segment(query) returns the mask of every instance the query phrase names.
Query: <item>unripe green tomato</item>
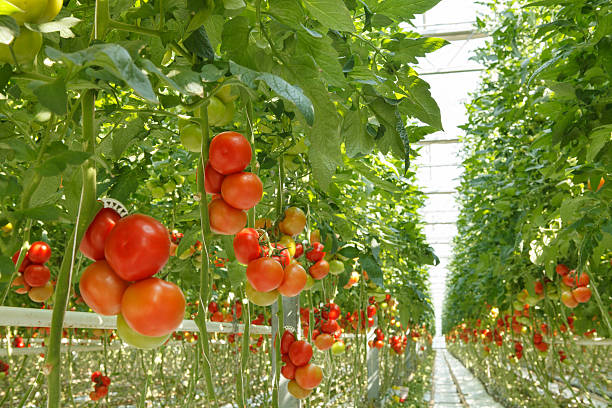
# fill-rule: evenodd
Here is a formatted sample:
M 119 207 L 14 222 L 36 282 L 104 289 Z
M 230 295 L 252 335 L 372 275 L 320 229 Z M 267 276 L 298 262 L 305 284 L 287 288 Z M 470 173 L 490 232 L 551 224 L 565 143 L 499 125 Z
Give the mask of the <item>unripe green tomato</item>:
M 207 108 L 208 116 L 208 123 L 212 126 L 224 126 L 220 123 L 224 120 L 226 107 L 224 103 L 216 96 L 211 97 Z
M 185 177 L 184 176 L 179 174 L 175 174 L 173 177 L 177 185 L 182 185 L 184 183 L 185 179 Z
M 334 259 L 329 262 L 330 269 L 330 273 L 334 275 L 338 275 L 344 272 L 345 268 L 343 262 Z
M 176 184 L 173 180 L 169 180 L 171 181 L 166 182 L 163 186 L 167 194 L 168 193 L 172 193 L 176 188 Z
M 331 348 L 331 353 L 334 355 L 339 355 L 344 353 L 346 348 L 346 347 L 345 343 L 341 341 L 338 341 L 334 343 Z
M 137 332 L 130 327 L 124 319 L 121 314 L 117 314 L 117 334 L 122 341 L 132 346 L 143 349 L 150 349 L 158 347 L 165 343 L 172 334 L 168 334 L 164 336 L 156 337 L 145 336 Z
M 224 103 L 227 104 L 234 101 L 238 96 L 238 94 L 236 93 L 234 88 L 230 85 L 225 85 L 220 88 L 220 90 L 214 95 L 218 98 Z
M 181 118 L 179 118 L 178 123 L 179 132 L 180 131 L 186 126 L 190 124 L 194 124 L 190 120 Z
M 38 24 L 48 22 L 57 16 L 63 5 L 62 0 L 11 0 L 11 3 L 22 10 L 24 12 L 17 12 L 10 15 L 21 25 L 26 22 L 31 23 L 36 23 Z
M 166 193 L 165 189 L 163 187 L 157 186 L 151 190 L 152 197 L 156 199 L 160 199 L 164 197 Z
M 34 60 L 41 48 L 42 44 L 42 33 L 31 31 L 24 27 L 20 27 L 21 32 L 19 36 L 15 38 L 12 44 L 13 51 L 17 60 L 20 65 L 30 65 Z M 9 45 L 0 44 L 0 62 L 15 64 L 13 57 L 10 50 Z
M 384 310 L 386 310 L 388 308 L 388 304 L 386 302 L 382 302 L 381 304 L 380 302 L 380 308 Z
M 246 282 L 245 287 L 246 298 L 247 297 L 251 303 L 261 306 L 267 306 L 271 305 L 276 302 L 279 293 L 276 289 L 270 292 L 258 292 L 251 286 L 249 282 Z
M 315 282 L 315 281 L 310 274 L 307 274 L 307 280 L 306 285 L 305 285 L 303 290 L 309 290 L 314 286 Z
M 234 116 L 235 108 L 234 102 L 230 102 L 226 104 L 225 105 L 225 109 L 223 114 L 219 121 L 218 120 L 217 126 L 225 126 L 230 123 L 232 122 Z
M 200 152 L 201 148 L 201 144 L 202 138 L 201 130 L 199 126 L 195 124 L 187 124 L 180 132 L 180 139 L 185 149 L 191 152 Z

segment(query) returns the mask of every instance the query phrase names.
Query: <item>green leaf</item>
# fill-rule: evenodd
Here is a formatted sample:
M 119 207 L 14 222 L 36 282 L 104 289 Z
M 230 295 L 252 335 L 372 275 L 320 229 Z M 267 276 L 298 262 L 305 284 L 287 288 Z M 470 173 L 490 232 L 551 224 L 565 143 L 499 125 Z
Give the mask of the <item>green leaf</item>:
M 333 29 L 341 31 L 354 32 L 355 30 L 352 17 L 349 11 L 342 0 L 303 0 L 304 3 L 308 12 L 324 26 Z
M 364 124 L 359 110 L 348 110 L 344 117 L 342 127 L 342 133 L 344 138 L 346 151 L 347 156 L 353 158 L 359 155 L 366 155 L 371 152 L 375 144 L 374 139 L 367 133 L 365 124 Z
M 346 246 L 341 249 L 338 253 L 343 256 L 351 259 L 358 258 L 361 253 L 356 247 L 352 246 Z
M 97 44 L 83 50 L 72 53 L 64 53 L 50 47 L 46 47 L 46 52 L 49 58 L 57 61 L 61 60 L 72 63 L 80 67 L 90 67 L 97 66 L 105 69 L 112 74 L 126 82 L 137 93 L 146 100 L 153 103 L 158 103 L 157 98 L 147 77 L 134 63 L 127 50 L 117 44 L 112 43 L 110 44 Z
M 60 197 L 60 194 L 58 194 L 58 190 L 62 179 L 58 174 L 57 176 L 48 177 L 44 177 L 39 185 L 32 195 L 30 202 L 30 206 L 39 206 L 39 205 L 55 203 Z
M 214 51 L 211 45 L 207 34 L 204 27 L 200 27 L 192 33 L 188 38 L 184 40 L 183 44 L 187 50 L 191 52 L 200 57 L 206 61 L 212 61 L 214 58 Z
M 33 92 L 37 97 L 40 103 L 54 113 L 60 116 L 66 114 L 67 110 L 68 97 L 67 96 L 66 84 L 62 78 L 59 78 L 53 82 L 49 83 L 34 82 L 31 86 L 34 86 Z
M 199 226 L 195 226 L 190 229 L 184 233 L 184 235 L 180 241 L 178 245 L 176 254 L 179 256 L 182 254 L 195 244 L 197 240 L 201 238 L 201 229 Z
M 427 11 L 440 2 L 440 0 L 412 0 L 408 1 L 402 0 L 384 0 L 371 5 L 370 9 L 374 13 L 382 14 L 396 21 L 404 22 L 412 20 L 415 14 L 420 14 Z M 373 3 L 371 1 L 367 3 Z
M 35 26 L 28 24 L 28 28 L 42 33 L 46 33 L 59 32 L 61 38 L 74 38 L 75 36 L 71 28 L 77 25 L 81 20 L 77 18 L 73 17 L 65 17 L 60 19 L 45 23 Z
M 143 67 L 149 72 L 157 76 L 169 86 L 182 94 L 203 96 L 203 88 L 201 78 L 199 74 L 190 70 L 189 71 L 177 70 L 173 70 L 167 77 L 155 64 L 148 60 L 143 60 L 142 63 Z
M 8 16 L 4 15 L 0 15 L 0 43 L 8 45 L 13 41 L 13 39 L 19 35 L 20 31 L 19 25 L 17 23 L 14 19 Z M 0 5 L 2 4 L 0 1 Z
M 398 128 L 398 117 L 396 113 L 397 107 L 389 103 L 381 96 L 369 101 L 370 110 L 374 113 L 380 124 L 384 126 L 384 132 L 383 136 L 378 142 L 379 147 L 383 153 L 387 152 L 390 149 L 396 157 L 403 159 L 407 153 L 404 149 L 404 144 L 397 130 Z
M 248 19 L 243 16 L 237 16 L 225 22 L 223 27 L 221 49 L 227 53 L 230 59 L 237 63 L 245 66 L 249 65 L 249 60 L 247 51 L 249 50 L 249 39 L 250 27 Z
M 612 125 L 607 125 L 594 129 L 590 136 L 589 135 L 590 142 L 587 147 L 586 160 L 590 162 L 594 161 L 596 157 L 601 150 L 608 142 L 612 141 Z
M 116 130 L 112 136 L 112 154 L 114 159 L 116 160 L 120 159 L 127 147 L 137 138 L 145 133 L 144 124 L 143 119 L 137 118 L 127 123 L 126 127 Z
M 246 266 L 242 265 L 236 261 L 232 261 L 227 263 L 226 262 L 226 266 L 228 271 L 228 276 L 230 284 L 233 289 L 239 289 L 242 283 L 246 281 Z
M 430 125 L 438 130 L 443 130 L 442 125 L 440 111 L 436 102 L 432 97 L 429 88 L 429 84 L 420 78 L 413 76 L 408 76 L 410 77 L 399 79 L 407 93 L 407 97 L 402 99 L 399 106 L 401 112 L 409 116 L 417 118 L 423 122 Z
M 384 288 L 383 276 L 383 272 L 380 266 L 371 254 L 360 256 L 359 261 L 361 266 L 367 273 L 371 281 L 379 287 Z
M 34 207 L 24 210 L 17 211 L 13 214 L 18 218 L 29 218 L 45 222 L 51 222 L 59 220 L 60 216 L 62 215 L 62 211 L 54 205 L 45 205 L 41 206 Z
M 68 150 L 66 150 L 53 154 L 36 167 L 36 171 L 43 176 L 55 176 L 61 174 L 66 169 L 68 165 L 72 165 L 77 166 L 81 164 L 91 156 L 91 153 Z
M 418 64 L 417 57 L 423 57 L 427 54 L 435 51 L 450 43 L 442 38 L 424 37 L 422 38 L 406 38 L 398 40 L 394 39 L 387 42 L 383 45 L 384 48 L 393 52 L 392 60 L 403 64 L 408 63 Z
M 314 108 L 310 100 L 299 87 L 290 84 L 280 77 L 269 73 L 260 73 L 241 66 L 230 60 L 230 71 L 234 74 L 246 84 L 252 86 L 253 80 L 262 80 L 275 92 L 280 96 L 293 103 L 303 115 L 309 125 L 312 125 L 314 121 Z
M 270 0 L 269 2 L 270 8 L 269 13 L 280 22 L 292 28 L 298 27 L 305 18 L 304 12 L 300 3 L 296 0 Z

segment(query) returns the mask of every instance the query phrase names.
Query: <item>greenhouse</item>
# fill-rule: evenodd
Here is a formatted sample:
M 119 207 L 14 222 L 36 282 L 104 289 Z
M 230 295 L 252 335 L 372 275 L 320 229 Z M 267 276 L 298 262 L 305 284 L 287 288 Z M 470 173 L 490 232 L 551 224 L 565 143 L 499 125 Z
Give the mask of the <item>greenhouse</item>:
M 0 407 L 363 408 L 601 408 L 612 406 L 612 2 L 603 0 L 0 0 Z

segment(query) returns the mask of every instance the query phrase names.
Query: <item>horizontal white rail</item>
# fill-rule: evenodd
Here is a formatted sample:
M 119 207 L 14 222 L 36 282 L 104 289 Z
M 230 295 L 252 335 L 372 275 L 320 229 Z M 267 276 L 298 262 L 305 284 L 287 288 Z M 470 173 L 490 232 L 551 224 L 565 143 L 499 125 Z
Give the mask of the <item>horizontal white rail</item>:
M 50 327 L 52 314 L 52 310 L 1 306 L 0 309 L 0 326 L 35 327 Z M 66 311 L 63 328 L 70 328 L 109 329 L 116 329 L 116 316 L 102 316 L 95 313 L 79 312 Z M 244 330 L 244 324 L 239 324 L 214 322 L 206 321 L 207 332 L 216 333 L 242 333 Z M 183 320 L 183 322 L 175 331 L 183 331 L 198 332 L 199 330 L 194 320 Z M 250 325 L 250 333 L 267 335 L 271 334 L 271 326 Z

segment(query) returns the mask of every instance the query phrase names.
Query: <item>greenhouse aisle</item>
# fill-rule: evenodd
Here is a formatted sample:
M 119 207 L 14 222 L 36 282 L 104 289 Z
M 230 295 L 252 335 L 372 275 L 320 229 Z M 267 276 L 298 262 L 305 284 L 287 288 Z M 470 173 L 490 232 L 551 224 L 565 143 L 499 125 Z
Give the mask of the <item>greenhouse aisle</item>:
M 434 377 L 434 396 L 433 401 L 434 403 L 433 408 L 502 408 L 502 406 L 493 400 L 487 393 L 482 385 L 460 362 L 444 349 L 438 349 L 436 355 Z

